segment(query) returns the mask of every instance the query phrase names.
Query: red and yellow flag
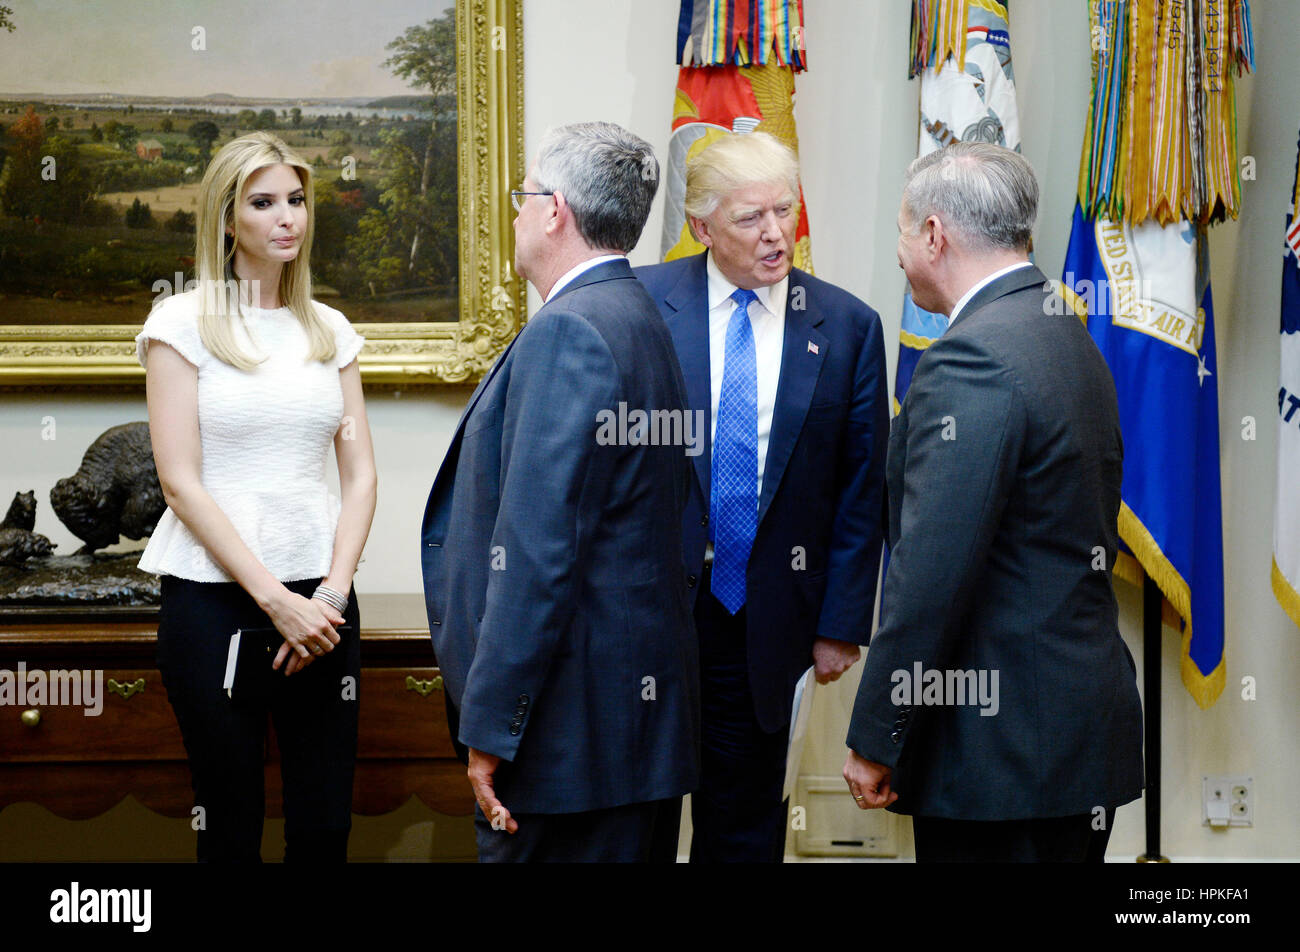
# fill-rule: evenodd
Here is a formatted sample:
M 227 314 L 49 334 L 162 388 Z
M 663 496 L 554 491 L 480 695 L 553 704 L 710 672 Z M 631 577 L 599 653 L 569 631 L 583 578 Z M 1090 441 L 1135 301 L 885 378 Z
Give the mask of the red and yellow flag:
M 666 200 L 661 255 L 666 261 L 704 251 L 688 230 L 684 210 L 686 161 L 717 138 L 731 132 L 745 133 L 760 130 L 774 135 L 799 152 L 793 111 L 794 73 L 805 68 L 802 0 L 683 0 L 679 25 L 677 60 L 681 64 L 675 97 L 672 128 L 664 178 Z M 802 270 L 812 272 L 808 219 L 800 190 L 793 265 Z

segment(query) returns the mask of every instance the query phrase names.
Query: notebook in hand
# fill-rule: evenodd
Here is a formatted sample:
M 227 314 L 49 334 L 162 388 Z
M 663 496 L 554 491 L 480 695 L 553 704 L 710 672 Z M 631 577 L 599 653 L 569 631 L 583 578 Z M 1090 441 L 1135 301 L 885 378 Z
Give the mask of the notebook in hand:
M 269 699 L 274 672 L 272 665 L 276 654 L 285 641 L 280 632 L 275 627 L 239 628 L 230 638 L 223 688 L 231 700 L 238 703 L 264 702 Z M 341 625 L 334 628 L 341 636 L 350 632 L 352 625 Z

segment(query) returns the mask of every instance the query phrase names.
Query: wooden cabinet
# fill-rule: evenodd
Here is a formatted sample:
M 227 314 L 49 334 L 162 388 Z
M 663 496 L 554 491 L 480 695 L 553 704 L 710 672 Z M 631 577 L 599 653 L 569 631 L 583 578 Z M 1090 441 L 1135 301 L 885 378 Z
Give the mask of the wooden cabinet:
M 14 703 L 15 697 L 0 705 L 0 808 L 16 802 L 37 802 L 64 819 L 82 819 L 103 814 L 130 793 L 149 808 L 169 817 L 189 817 L 194 800 L 182 739 L 154 661 L 155 635 L 152 622 L 119 621 L 100 624 L 22 623 L 0 622 L 0 671 L 103 671 L 102 713 L 85 717 L 83 706 Z M 358 755 L 353 804 L 355 814 L 376 815 L 396 810 L 413 795 L 440 814 L 465 815 L 473 811 L 473 802 L 464 767 L 456 760 L 446 722 L 441 677 L 435 664 L 427 631 L 412 628 L 366 627 L 362 634 Z M 279 756 L 268 725 L 266 780 L 268 816 L 281 817 Z

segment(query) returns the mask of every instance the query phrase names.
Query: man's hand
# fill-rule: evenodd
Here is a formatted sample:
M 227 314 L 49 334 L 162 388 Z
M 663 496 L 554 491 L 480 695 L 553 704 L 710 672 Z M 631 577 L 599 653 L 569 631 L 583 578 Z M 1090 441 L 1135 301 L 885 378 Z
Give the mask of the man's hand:
M 831 638 L 817 638 L 813 644 L 814 672 L 817 683 L 826 684 L 835 681 L 860 658 L 860 650 L 857 645 Z
M 494 791 L 494 774 L 501 761 L 499 757 L 469 747 L 468 775 L 478 806 L 494 829 L 502 829 L 511 834 L 517 831 L 518 825 L 504 805 L 496 798 Z
M 898 798 L 898 794 L 890 789 L 891 768 L 868 760 L 850 750 L 843 769 L 843 775 L 859 808 L 868 809 L 888 806 Z

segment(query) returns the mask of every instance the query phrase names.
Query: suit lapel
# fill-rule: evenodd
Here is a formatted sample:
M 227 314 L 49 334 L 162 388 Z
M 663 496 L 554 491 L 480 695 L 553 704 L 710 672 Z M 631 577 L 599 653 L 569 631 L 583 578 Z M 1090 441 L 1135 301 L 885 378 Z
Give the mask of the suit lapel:
M 760 524 L 774 496 L 802 429 L 820 373 L 828 344 L 827 338 L 815 327 L 824 320 L 814 298 L 803 285 L 803 273 L 792 268 L 787 292 L 781 367 L 764 471 L 762 490 L 759 502 L 758 520 Z M 801 309 L 791 307 L 790 302 L 801 299 L 806 306 Z
M 711 490 L 711 379 L 707 281 L 705 255 L 701 253 L 692 260 L 673 289 L 666 295 L 665 302 L 674 312 L 666 322 L 675 347 L 685 383 L 688 408 L 694 412 L 702 411 L 704 422 L 704 450 L 693 458 L 696 475 L 707 507 Z

